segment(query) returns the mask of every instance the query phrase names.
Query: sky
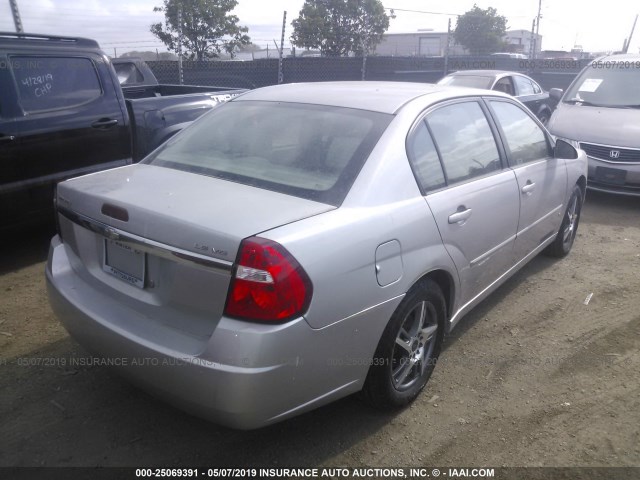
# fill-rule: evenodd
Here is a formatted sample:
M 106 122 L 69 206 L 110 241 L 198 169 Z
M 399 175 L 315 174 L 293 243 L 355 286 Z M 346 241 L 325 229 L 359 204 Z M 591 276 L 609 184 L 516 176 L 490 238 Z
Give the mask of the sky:
M 87 37 L 96 39 L 109 55 L 120 55 L 130 50 L 167 51 L 163 44 L 149 32 L 149 25 L 163 20 L 163 13 L 153 13 L 153 6 L 162 6 L 162 0 L 17 0 L 25 32 Z M 543 37 L 542 50 L 569 50 L 576 44 L 582 46 L 585 51 L 599 52 L 620 50 L 631 30 L 634 18 L 640 11 L 640 2 L 627 0 L 607 0 L 606 7 L 582 0 L 542 0 L 542 15 L 539 32 Z M 475 2 L 482 8 L 493 7 L 508 20 L 508 29 L 531 29 L 532 21 L 538 11 L 538 0 L 382 0 L 384 7 L 395 11 L 395 18 L 391 20 L 389 33 L 406 33 L 426 29 L 445 32 L 450 18 L 455 29 L 456 16 L 472 8 Z M 263 48 L 274 46 L 273 40 L 280 41 L 283 13 L 287 10 L 287 22 L 284 47 L 289 47 L 289 38 L 292 32 L 291 21 L 298 16 L 305 0 L 240 0 L 234 12 L 240 18 L 240 24 L 248 27 L 252 41 Z M 8 0 L 0 0 L 0 31 L 15 31 Z M 634 53 L 640 53 L 640 20 L 628 51 Z

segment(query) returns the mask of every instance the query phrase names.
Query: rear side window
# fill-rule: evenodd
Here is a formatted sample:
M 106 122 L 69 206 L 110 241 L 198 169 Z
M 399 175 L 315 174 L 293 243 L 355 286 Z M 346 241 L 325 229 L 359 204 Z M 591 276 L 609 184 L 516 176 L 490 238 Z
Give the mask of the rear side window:
M 550 155 L 549 146 L 543 131 L 523 109 L 511 103 L 498 101 L 490 101 L 491 106 L 504 133 L 510 153 L 510 165 L 515 166 L 545 158 Z
M 442 107 L 427 116 L 427 121 L 434 137 L 435 142 L 440 152 L 443 164 L 449 184 L 465 181 L 494 172 L 501 169 L 500 157 L 494 137 L 484 113 L 479 104 L 475 101 L 454 104 Z
M 127 62 L 125 63 L 114 63 L 113 66 L 116 72 L 120 85 L 135 84 L 144 82 L 144 77 L 134 62 Z
M 500 79 L 493 88 L 493 90 L 500 91 L 505 93 L 509 95 L 515 96 L 515 92 L 511 78 L 507 76 Z
M 371 151 L 393 117 L 387 114 L 346 108 L 279 102 L 237 101 L 220 105 L 189 127 L 143 162 L 224 179 L 334 205 L 341 204 Z
M 437 189 L 445 186 L 446 182 L 440 161 L 433 140 L 423 120 L 418 125 L 409 139 L 408 144 L 408 150 L 409 156 L 414 173 L 423 192 Z
M 100 97 L 102 92 L 97 72 L 92 61 L 86 58 L 63 57 L 13 56 L 10 62 L 16 83 L 21 107 L 27 113 L 68 108 L 86 103 Z

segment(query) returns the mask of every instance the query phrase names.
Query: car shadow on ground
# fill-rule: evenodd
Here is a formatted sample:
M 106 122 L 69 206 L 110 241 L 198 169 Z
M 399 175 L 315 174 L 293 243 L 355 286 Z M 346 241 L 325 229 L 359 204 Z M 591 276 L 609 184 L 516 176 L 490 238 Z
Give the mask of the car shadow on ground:
M 564 260 L 545 256 L 544 254 L 539 254 L 487 297 L 462 318 L 453 330 L 447 337 L 442 350 L 445 351 L 469 330 L 473 328 L 476 323 L 482 320 L 498 305 L 505 301 L 508 296 L 524 282 L 529 278 L 536 276 L 551 267 L 557 262 Z
M 26 267 L 46 260 L 51 239 L 55 234 L 55 226 L 53 221 L 45 221 L 31 226 L 19 228 L 14 228 L 3 233 L 0 239 L 0 248 L 4 252 L 0 259 L 0 275 Z
M 640 196 L 615 195 L 596 191 L 588 190 L 585 203 L 582 214 L 584 219 L 596 223 L 604 225 L 616 226 L 629 223 L 628 218 L 637 218 L 636 226 L 640 226 Z

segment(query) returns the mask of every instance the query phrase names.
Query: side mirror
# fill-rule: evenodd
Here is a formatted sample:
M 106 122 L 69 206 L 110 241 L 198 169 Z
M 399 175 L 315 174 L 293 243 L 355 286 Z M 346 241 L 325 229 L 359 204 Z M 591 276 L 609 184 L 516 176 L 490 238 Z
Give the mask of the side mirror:
M 559 138 L 556 142 L 554 150 L 554 158 L 561 159 L 578 159 L 578 152 L 571 144 Z
M 549 91 L 549 96 L 554 99 L 560 101 L 564 93 L 562 89 L 556 88 L 551 88 Z

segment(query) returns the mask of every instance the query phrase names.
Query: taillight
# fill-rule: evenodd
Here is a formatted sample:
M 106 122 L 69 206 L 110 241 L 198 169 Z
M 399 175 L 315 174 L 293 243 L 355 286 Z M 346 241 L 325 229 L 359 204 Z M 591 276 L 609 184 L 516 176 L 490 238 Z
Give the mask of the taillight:
M 308 307 L 312 296 L 312 284 L 305 271 L 287 250 L 276 242 L 257 237 L 244 240 L 240 246 L 240 251 L 226 302 L 225 314 L 232 317 L 250 320 L 270 322 L 283 322 L 304 313 Z

